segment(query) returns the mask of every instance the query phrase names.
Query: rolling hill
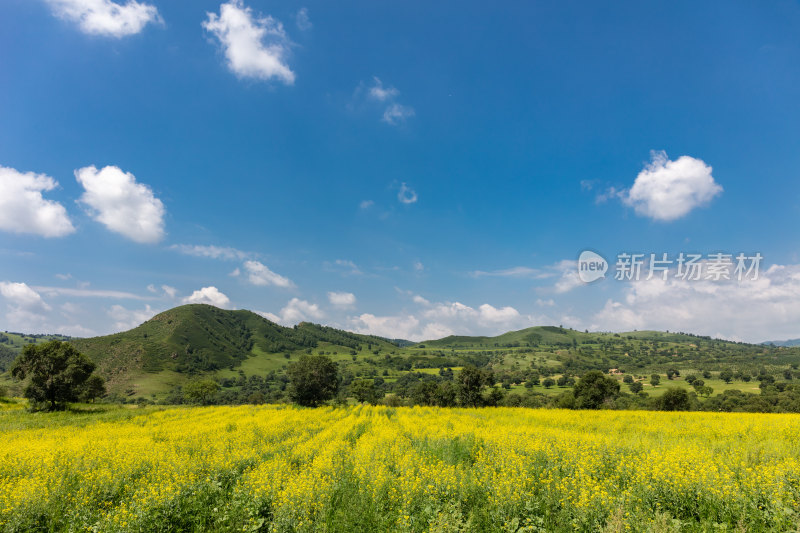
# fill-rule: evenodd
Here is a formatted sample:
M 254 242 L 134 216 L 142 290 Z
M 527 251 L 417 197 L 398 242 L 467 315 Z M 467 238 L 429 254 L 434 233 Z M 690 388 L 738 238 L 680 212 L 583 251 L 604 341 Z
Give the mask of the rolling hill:
M 688 372 L 729 370 L 754 374 L 766 372 L 781 377 L 786 371 L 795 372 L 800 364 L 800 348 L 745 344 L 676 332 L 638 331 L 623 333 L 583 332 L 558 326 L 538 326 L 494 336 L 453 336 L 416 343 L 357 334 L 309 323 L 285 328 L 247 310 L 224 310 L 208 305 L 197 304 L 178 307 L 159 314 L 132 330 L 102 337 L 69 340 L 96 363 L 111 392 L 129 398 L 162 398 L 197 376 L 214 378 L 233 394 L 256 388 L 270 398 L 281 398 L 286 389 L 285 367 L 302 354 L 324 354 L 338 363 L 344 383 L 360 378 L 373 378 L 389 390 L 402 391 L 415 380 L 440 375 L 444 368 L 457 369 L 468 363 L 493 370 L 499 382 L 520 383 L 534 376 L 580 375 L 583 371 L 616 369 L 641 376 L 677 369 Z M 41 342 L 53 336 L 6 335 L 5 344 L 0 336 L 0 363 L 7 365 L 26 342 Z M 7 385 L 13 385 L 6 374 L 0 378 Z

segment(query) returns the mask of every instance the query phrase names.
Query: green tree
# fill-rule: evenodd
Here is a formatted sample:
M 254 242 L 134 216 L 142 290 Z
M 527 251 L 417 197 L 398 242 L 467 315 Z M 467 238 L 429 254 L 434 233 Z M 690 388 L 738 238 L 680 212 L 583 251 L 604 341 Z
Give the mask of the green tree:
M 78 400 L 82 386 L 95 369 L 95 364 L 67 342 L 54 340 L 43 344 L 30 344 L 25 346 L 12 367 L 11 372 L 13 378 L 19 380 L 28 380 L 23 392 L 24 396 L 29 399 L 33 410 L 54 410 L 63 409 L 67 403 Z
M 215 381 L 210 379 L 203 379 L 201 380 L 193 380 L 186 384 L 183 388 L 184 399 L 189 403 L 204 405 L 208 405 L 212 403 L 220 388 L 219 384 Z
M 352 382 L 350 386 L 350 392 L 356 400 L 361 403 L 368 403 L 375 406 L 379 399 L 379 395 L 373 380 L 369 379 L 360 379 Z
M 658 374 L 651 374 L 650 384 L 654 387 L 658 386 L 660 383 L 660 375 Z
M 734 373 L 729 370 L 724 370 L 720 372 L 720 379 L 721 379 L 727 383 L 730 383 L 733 379 L 733 374 Z
M 628 374 L 623 377 L 623 382 L 627 384 L 630 384 L 634 382 L 633 376 L 629 374 Z
M 598 409 L 604 404 L 613 400 L 619 395 L 620 386 L 618 381 L 612 378 L 607 376 L 600 371 L 596 370 L 585 373 L 575 385 L 573 390 L 576 408 L 591 409 Z
M 327 356 L 302 355 L 298 361 L 289 365 L 287 372 L 291 386 L 289 393 L 290 399 L 301 406 L 315 407 L 324 402 L 334 398 L 338 392 L 340 381 L 337 365 Z
M 462 406 L 469 407 L 476 407 L 482 405 L 482 390 L 487 381 L 487 374 L 476 367 L 471 365 L 467 365 L 462 368 L 457 379 L 459 402 Z
M 80 400 L 86 402 L 93 402 L 97 399 L 106 395 L 107 391 L 104 379 L 100 376 L 96 374 L 92 374 L 84 383 L 81 389 L 80 396 Z
M 637 394 L 643 390 L 643 385 L 642 383 L 637 381 L 630 384 L 629 383 L 629 388 L 632 393 Z
M 680 411 L 689 410 L 691 406 L 691 402 L 688 394 L 685 389 L 677 387 L 669 387 L 657 401 L 657 405 L 660 410 L 669 411 Z
M 544 379 L 542 383 L 544 387 L 549 389 L 555 385 L 555 381 L 551 378 L 549 377 Z

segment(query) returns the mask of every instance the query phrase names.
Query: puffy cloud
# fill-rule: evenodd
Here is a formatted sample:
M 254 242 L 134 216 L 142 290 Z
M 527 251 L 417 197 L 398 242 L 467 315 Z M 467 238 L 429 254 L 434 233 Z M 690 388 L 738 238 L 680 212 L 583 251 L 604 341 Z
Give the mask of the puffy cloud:
M 196 290 L 189 296 L 183 299 L 183 303 L 190 304 L 207 304 L 222 308 L 230 308 L 230 300 L 226 295 L 221 292 L 214 286 L 210 286 Z
M 207 20 L 203 22 L 203 27 L 218 39 L 226 57 L 230 69 L 238 76 L 267 80 L 275 78 L 289 85 L 294 83 L 295 75 L 286 62 L 291 44 L 280 22 L 269 16 L 263 17 L 255 16 L 251 8 L 244 6 L 241 0 L 231 0 L 220 5 L 220 14 L 207 13 Z
M 800 320 L 800 265 L 774 265 L 759 273 L 757 281 L 750 279 L 723 281 L 677 279 L 673 276 L 664 280 L 657 276 L 649 280 L 632 281 L 625 287 L 622 298 L 608 300 L 605 305 L 592 319 L 591 329 L 613 330 L 652 329 L 689 332 L 751 342 L 758 342 L 798 337 Z
M 120 305 L 114 305 L 108 310 L 108 314 L 114 321 L 113 327 L 115 331 L 126 331 L 135 328 L 151 318 L 157 313 L 148 304 L 144 309 L 136 310 L 130 310 Z
M 670 221 L 683 217 L 696 208 L 707 204 L 724 190 L 712 177 L 712 168 L 699 159 L 688 156 L 682 156 L 674 161 L 668 160 L 666 152 L 660 151 L 651 153 L 652 160 L 639 174 L 630 190 L 619 193 L 625 204 L 634 207 L 637 214 L 661 221 Z
M 246 252 L 230 247 L 222 247 L 211 245 L 200 245 L 174 244 L 169 247 L 170 249 L 186 255 L 215 259 L 234 260 L 241 260 L 251 255 Z
M 400 202 L 404 204 L 411 204 L 417 202 L 418 198 L 417 193 L 412 189 L 404 182 L 403 182 L 398 193 L 397 197 Z
M 133 174 L 124 172 L 116 166 L 107 166 L 98 171 L 96 167 L 90 166 L 75 170 L 76 180 L 86 189 L 80 200 L 88 206 L 90 215 L 109 229 L 139 243 L 156 243 L 164 238 L 164 217 L 165 211 L 163 203 L 156 197 L 148 186 L 137 182 Z
M 35 234 L 47 237 L 59 237 L 73 233 L 75 229 L 71 222 L 63 205 L 57 202 L 43 198 L 42 193 L 56 188 L 58 184 L 54 179 L 46 175 L 29 172 L 24 173 L 11 168 L 0 166 L 0 231 Z
M 149 23 L 156 23 L 161 21 L 157 8 L 152 5 L 131 0 L 123 4 L 119 4 L 109 0 L 47 0 L 56 15 L 62 18 L 78 24 L 82 32 L 87 34 L 114 37 L 118 38 L 139 33 Z
M 318 305 L 297 298 L 293 298 L 283 307 L 278 315 L 267 312 L 256 312 L 271 321 L 287 326 L 296 324 L 303 321 L 319 320 L 325 317 L 325 315 Z
M 257 261 L 252 260 L 244 262 L 244 268 L 248 274 L 248 278 L 251 284 L 262 286 L 276 286 L 286 288 L 290 288 L 295 286 L 291 280 L 272 271 L 268 267 Z
M 405 121 L 409 118 L 414 116 L 415 112 L 413 108 L 409 106 L 402 105 L 398 103 L 391 103 L 385 110 L 382 117 L 383 121 L 391 125 L 396 125 Z
M 168 297 L 173 298 L 175 297 L 177 293 L 177 289 L 173 287 L 166 285 L 162 285 L 161 287 L 164 292 Z
M 5 317 L 7 327 L 31 332 L 45 327 L 46 315 L 52 308 L 42 299 L 41 295 L 34 290 L 25 283 L 5 282 L 0 282 L 0 295 L 7 301 L 7 313 Z
M 346 292 L 328 292 L 328 298 L 330 303 L 335 306 L 344 308 L 353 306 L 356 302 L 356 298 L 354 294 Z
M 432 303 L 417 295 L 412 300 L 425 308 L 417 313 L 382 316 L 366 313 L 349 318 L 349 327 L 360 333 L 377 335 L 390 338 L 402 338 L 416 341 L 435 339 L 454 334 L 475 335 L 496 335 L 512 329 L 524 328 L 533 325 L 534 317 L 521 315 L 515 308 L 508 306 L 498 308 L 487 303 L 480 305 L 477 309 L 459 302 Z M 543 323 L 550 323 L 545 318 Z
M 296 24 L 298 28 L 302 31 L 307 31 L 313 27 L 308 14 L 308 8 L 304 7 L 297 11 L 296 18 Z

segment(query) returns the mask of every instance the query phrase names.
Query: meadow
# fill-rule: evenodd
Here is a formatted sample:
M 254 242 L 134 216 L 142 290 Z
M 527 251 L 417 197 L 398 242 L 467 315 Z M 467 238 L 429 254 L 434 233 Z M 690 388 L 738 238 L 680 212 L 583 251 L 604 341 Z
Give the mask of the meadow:
M 539 410 L 502 408 L 469 409 L 353 407 L 307 409 L 285 406 L 236 406 L 182 408 L 105 406 L 63 413 L 29 413 L 14 403 L 0 403 L 0 529 L 7 531 L 504 531 L 795 531 L 800 523 L 800 415 Z

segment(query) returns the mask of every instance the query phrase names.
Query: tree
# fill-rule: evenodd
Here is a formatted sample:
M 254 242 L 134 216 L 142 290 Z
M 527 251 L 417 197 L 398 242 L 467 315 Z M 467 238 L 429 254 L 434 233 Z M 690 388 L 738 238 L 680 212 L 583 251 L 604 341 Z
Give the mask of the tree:
M 287 371 L 291 386 L 289 394 L 291 399 L 300 406 L 314 407 L 335 397 L 340 383 L 337 365 L 327 356 L 315 355 L 302 355 L 298 361 L 289 365 Z
M 542 383 L 544 387 L 549 389 L 550 388 L 555 385 L 555 381 L 551 378 L 549 377 L 545 379 L 544 379 Z
M 708 370 L 704 370 L 702 373 L 702 374 L 705 379 L 709 379 L 712 377 L 712 373 Z
M 95 364 L 67 342 L 54 340 L 43 344 L 30 344 L 25 346 L 22 352 L 17 358 L 11 370 L 12 378 L 19 380 L 28 380 L 23 392 L 24 396 L 29 399 L 33 410 L 54 410 L 63 409 L 67 403 L 78 400 L 83 385 L 95 369 Z
M 691 406 L 691 402 L 688 394 L 686 390 L 678 387 L 669 387 L 657 401 L 657 405 L 660 410 L 669 411 L 689 410 Z
M 594 370 L 584 374 L 574 387 L 573 391 L 575 399 L 575 404 L 576 408 L 590 409 L 598 409 L 604 404 L 616 398 L 619 394 L 620 386 L 617 380 L 607 376 L 600 371 Z
M 368 403 L 375 406 L 379 399 L 378 391 L 376 390 L 374 381 L 367 379 L 359 379 L 350 384 L 350 392 L 357 401 L 361 403 Z
M 730 383 L 733 379 L 733 373 L 729 370 L 724 370 L 720 372 L 720 379 L 721 379 L 727 383 Z
M 633 376 L 629 374 L 628 374 L 623 377 L 623 382 L 627 384 L 630 384 L 634 382 Z
M 650 384 L 654 387 L 658 386 L 660 383 L 660 375 L 656 374 L 652 374 L 651 377 Z
M 202 380 L 192 380 L 183 387 L 184 400 L 190 403 L 205 405 L 211 404 L 220 388 L 217 382 L 210 379 L 204 379 Z
M 632 393 L 637 394 L 643 390 L 643 384 L 640 382 L 634 382 L 630 384 L 629 383 L 629 388 Z
M 685 381 L 690 384 L 692 384 L 697 378 L 694 374 L 690 374 L 685 377 Z
M 106 395 L 107 393 L 105 382 L 102 377 L 96 374 L 92 374 L 83 384 L 80 396 L 81 401 L 87 402 L 91 402 Z
M 488 375 L 476 367 L 471 365 L 463 366 L 457 380 L 459 397 L 459 402 L 462 406 L 469 407 L 476 407 L 482 405 L 482 390 L 487 381 Z

